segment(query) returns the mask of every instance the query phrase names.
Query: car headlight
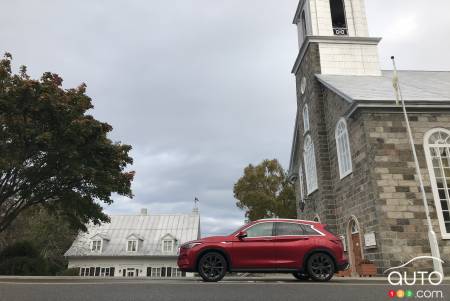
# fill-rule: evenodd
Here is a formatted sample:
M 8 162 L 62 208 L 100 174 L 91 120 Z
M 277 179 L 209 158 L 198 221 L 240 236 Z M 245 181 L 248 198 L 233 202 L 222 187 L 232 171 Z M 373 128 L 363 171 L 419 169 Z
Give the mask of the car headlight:
M 187 243 L 181 246 L 181 248 L 188 249 L 190 249 L 196 246 L 202 244 L 199 242 L 189 242 L 191 243 Z

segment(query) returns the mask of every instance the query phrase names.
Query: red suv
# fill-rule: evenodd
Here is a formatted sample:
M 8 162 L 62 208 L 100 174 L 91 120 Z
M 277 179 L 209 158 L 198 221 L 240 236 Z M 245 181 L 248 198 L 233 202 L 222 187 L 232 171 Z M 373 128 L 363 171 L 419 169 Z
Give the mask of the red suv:
M 300 220 L 276 219 L 265 219 L 252 222 L 242 227 L 235 232 L 228 236 L 222 236 L 208 237 L 181 245 L 177 262 L 180 269 L 186 272 L 198 272 L 204 281 L 211 282 L 220 281 L 227 272 L 235 272 L 292 273 L 298 280 L 306 280 L 310 278 L 316 281 L 329 281 L 337 271 L 344 270 L 349 267 L 348 261 L 343 252 L 343 246 L 341 240 L 327 230 L 325 225 L 316 222 Z

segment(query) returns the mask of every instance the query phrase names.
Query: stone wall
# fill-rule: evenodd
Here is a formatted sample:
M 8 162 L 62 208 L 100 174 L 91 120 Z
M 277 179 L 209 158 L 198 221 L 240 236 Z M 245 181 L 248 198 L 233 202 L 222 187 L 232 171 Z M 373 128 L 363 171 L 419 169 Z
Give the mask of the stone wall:
M 351 118 L 346 119 L 349 136 L 352 161 L 353 172 L 344 178 L 340 178 L 336 146 L 335 133 L 336 125 L 350 107 L 350 103 L 329 90 L 324 88 L 325 112 L 325 118 L 327 126 L 328 139 L 330 163 L 330 171 L 332 182 L 333 195 L 336 203 L 336 215 L 337 233 L 345 237 L 347 245 L 349 244 L 347 235 L 349 224 L 353 217 L 356 217 L 362 234 L 369 232 L 379 233 L 378 221 L 376 207 L 376 189 L 373 172 L 373 168 L 374 162 L 370 160 L 370 154 L 371 148 L 367 140 L 365 125 L 365 118 L 358 113 Z M 383 258 L 381 252 L 381 248 L 370 249 L 364 250 L 365 257 L 374 261 L 377 265 L 381 264 Z
M 411 149 L 407 135 L 404 118 L 400 111 L 392 112 L 364 112 L 361 117 L 365 122 L 365 129 L 371 151 L 370 158 L 374 163 L 373 173 L 375 178 L 377 197 L 376 206 L 378 213 L 379 228 L 377 235 L 381 248 L 383 258 L 378 267 L 386 268 L 398 265 L 416 256 L 425 255 L 430 255 L 425 212 L 418 182 L 416 177 L 415 166 Z M 423 145 L 423 137 L 426 132 L 437 127 L 442 127 L 450 129 L 450 114 L 446 112 L 409 112 L 410 121 L 425 187 L 432 220 L 440 245 L 440 250 L 443 260 L 447 262 L 445 271 L 450 272 L 450 240 L 442 240 L 440 233 Z M 430 268 L 430 262 L 425 262 L 424 266 Z
M 363 257 L 375 261 L 380 275 L 387 268 L 399 265 L 417 256 L 430 254 L 426 222 L 422 198 L 415 175 L 415 167 L 403 117 L 399 109 L 388 110 L 374 109 L 359 110 L 346 120 L 349 133 L 353 170 L 351 174 L 341 179 L 339 173 L 335 137 L 336 124 L 349 108 L 351 104 L 326 88 L 321 87 L 318 109 L 318 114 L 311 115 L 311 127 L 321 126 L 314 137 L 315 141 L 320 141 L 321 149 L 316 151 L 318 168 L 319 178 L 319 190 L 310 196 L 314 201 L 314 207 L 310 202 L 304 213 L 298 216 L 307 219 L 313 219 L 317 211 L 323 223 L 335 223 L 337 233 L 347 238 L 348 225 L 352 217 L 356 217 L 359 223 L 362 239 L 367 232 L 376 232 L 377 248 L 365 248 L 363 242 Z M 425 183 L 428 201 L 435 231 L 439 240 L 441 255 L 444 261 L 450 262 L 450 240 L 443 240 L 440 234 L 423 146 L 423 137 L 426 132 L 436 127 L 444 127 L 450 129 L 450 114 L 443 112 L 410 112 L 410 120 Z M 414 265 L 423 269 L 431 269 L 431 261 L 427 261 Z M 450 272 L 450 265 L 446 264 L 446 273 Z M 324 127 L 325 132 L 318 131 Z M 325 136 L 327 141 L 321 141 Z
M 318 45 L 312 42 L 308 48 L 296 76 L 298 108 L 299 114 L 298 118 L 297 141 L 297 145 L 294 168 L 298 170 L 300 165 L 303 161 L 303 148 L 305 135 L 310 134 L 314 145 L 318 179 L 318 190 L 308 195 L 306 188 L 306 178 L 304 182 L 304 191 L 308 198 L 307 204 L 304 212 L 297 211 L 299 218 L 312 220 L 318 212 L 322 222 L 329 224 L 334 229 L 336 229 L 336 224 L 335 203 L 332 193 L 328 145 L 328 138 L 326 128 L 326 123 L 323 117 L 324 115 L 323 91 L 320 84 L 314 76 L 320 72 L 320 61 Z M 305 103 L 309 107 L 310 131 L 305 134 L 302 113 Z M 301 93 L 301 81 L 304 76 L 306 79 L 306 89 L 304 94 Z M 296 186 L 299 191 L 299 182 L 297 181 Z M 297 191 L 298 202 L 300 193 Z M 304 165 L 302 170 L 305 171 Z

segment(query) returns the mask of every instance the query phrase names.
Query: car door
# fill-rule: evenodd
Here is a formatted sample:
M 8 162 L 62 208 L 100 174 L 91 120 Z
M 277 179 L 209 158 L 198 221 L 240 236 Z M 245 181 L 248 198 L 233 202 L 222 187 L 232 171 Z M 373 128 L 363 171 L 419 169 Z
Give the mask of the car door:
M 243 230 L 247 233 L 247 237 L 241 238 L 236 237 L 231 248 L 231 260 L 234 270 L 242 269 L 253 270 L 276 269 L 277 263 L 277 258 L 274 252 L 274 244 L 275 240 L 273 222 L 261 222 L 252 225 Z
M 309 226 L 294 222 L 275 222 L 275 228 L 276 238 L 274 248 L 278 258 L 278 263 L 277 265 L 278 269 L 299 269 L 302 265 L 305 254 L 314 247 L 314 236 L 306 235 L 304 227 Z

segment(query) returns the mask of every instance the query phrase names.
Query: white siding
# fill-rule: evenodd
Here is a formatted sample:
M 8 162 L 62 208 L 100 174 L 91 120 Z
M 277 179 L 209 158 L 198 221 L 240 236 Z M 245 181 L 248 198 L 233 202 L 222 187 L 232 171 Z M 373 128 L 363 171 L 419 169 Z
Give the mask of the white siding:
M 380 76 L 381 72 L 379 64 L 378 50 L 376 45 L 352 44 L 320 43 L 319 45 L 321 69 L 321 74 L 348 75 L 369 75 Z

